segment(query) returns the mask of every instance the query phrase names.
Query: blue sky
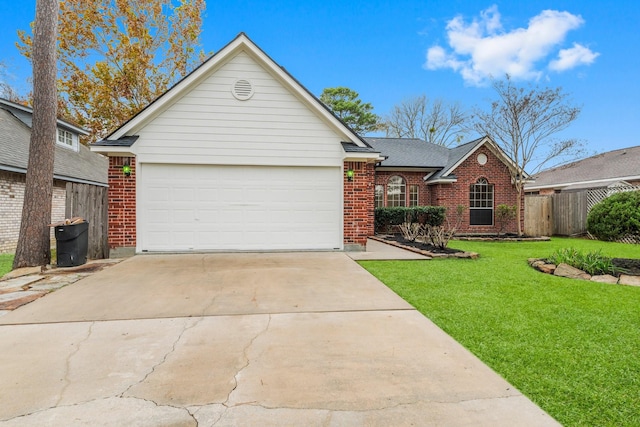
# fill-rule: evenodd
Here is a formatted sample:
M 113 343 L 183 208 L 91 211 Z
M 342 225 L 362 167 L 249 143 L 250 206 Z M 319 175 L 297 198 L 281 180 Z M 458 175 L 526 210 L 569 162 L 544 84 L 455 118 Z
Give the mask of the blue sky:
M 202 36 L 203 49 L 208 52 L 216 52 L 240 32 L 244 32 L 313 93 L 319 95 L 325 87 L 346 86 L 358 91 L 362 100 L 373 104 L 376 114 L 384 115 L 397 103 L 409 97 L 425 94 L 429 97 L 458 102 L 467 107 L 487 107 L 494 94 L 486 82 L 487 75 L 502 75 L 508 71 L 523 83 L 532 82 L 544 87 L 562 87 L 583 110 L 581 116 L 562 136 L 583 140 L 589 154 L 640 144 L 635 138 L 640 112 L 640 30 L 640 4 L 637 0 L 601 1 L 490 1 L 462 0 L 434 1 L 396 0 L 392 2 L 315 0 L 208 1 Z M 0 57 L 9 67 L 5 80 L 22 91 L 26 91 L 30 68 L 15 48 L 16 30 L 27 29 L 34 16 L 35 0 L 0 0 Z

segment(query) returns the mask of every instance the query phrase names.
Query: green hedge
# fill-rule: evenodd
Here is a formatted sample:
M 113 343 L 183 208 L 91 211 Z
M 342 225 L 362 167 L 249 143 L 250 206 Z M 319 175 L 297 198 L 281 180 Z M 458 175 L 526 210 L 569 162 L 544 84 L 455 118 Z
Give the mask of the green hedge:
M 405 222 L 415 222 L 426 225 L 435 226 L 439 226 L 444 223 L 446 215 L 446 208 L 439 206 L 418 206 L 414 207 L 384 207 L 375 209 L 375 226 L 376 230 L 382 230 L 387 231 L 390 227 L 401 224 Z
M 587 231 L 600 240 L 607 241 L 614 241 L 629 235 L 634 236 L 640 235 L 640 191 L 633 191 L 614 194 L 594 206 L 589 213 L 587 219 Z

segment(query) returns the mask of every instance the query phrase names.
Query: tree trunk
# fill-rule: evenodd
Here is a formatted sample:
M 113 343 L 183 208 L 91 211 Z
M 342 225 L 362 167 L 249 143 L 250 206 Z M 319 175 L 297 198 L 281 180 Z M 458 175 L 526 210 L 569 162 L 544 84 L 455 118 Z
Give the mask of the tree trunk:
M 58 0 L 37 0 L 33 45 L 33 117 L 23 209 L 18 243 L 13 265 L 14 269 L 19 267 L 45 265 L 51 261 L 50 246 L 50 229 L 53 183 L 54 156 L 57 133 L 56 51 L 57 29 L 59 5 Z

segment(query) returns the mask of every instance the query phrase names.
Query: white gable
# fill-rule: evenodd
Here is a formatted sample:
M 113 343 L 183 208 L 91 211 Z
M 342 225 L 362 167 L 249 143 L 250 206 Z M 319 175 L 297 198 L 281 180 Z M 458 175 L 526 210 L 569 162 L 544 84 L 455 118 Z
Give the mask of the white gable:
M 339 166 L 344 156 L 340 143 L 345 137 L 307 105 L 305 101 L 270 73 L 246 51 L 241 50 L 197 84 L 135 131 L 139 138 L 132 147 L 140 162 L 199 164 L 292 165 Z M 238 80 L 250 82 L 253 93 L 249 99 L 234 96 L 233 89 Z

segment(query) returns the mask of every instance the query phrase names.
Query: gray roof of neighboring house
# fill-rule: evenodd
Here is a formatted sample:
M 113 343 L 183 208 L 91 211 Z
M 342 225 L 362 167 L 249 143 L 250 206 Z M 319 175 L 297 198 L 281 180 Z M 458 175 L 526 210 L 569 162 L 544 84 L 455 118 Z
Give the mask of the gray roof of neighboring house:
M 636 146 L 603 153 L 581 160 L 546 170 L 539 173 L 535 176 L 535 183 L 526 187 L 526 189 L 569 185 L 573 184 L 597 181 L 602 183 L 594 186 L 606 186 L 605 182 L 635 178 L 640 178 L 640 146 Z
M 60 180 L 107 185 L 108 158 L 93 152 L 80 143 L 78 152 L 55 145 L 54 177 Z M 20 173 L 26 173 L 28 161 L 28 156 L 31 133 L 31 129 L 24 123 L 10 112 L 0 107 L 0 170 L 7 170 Z

